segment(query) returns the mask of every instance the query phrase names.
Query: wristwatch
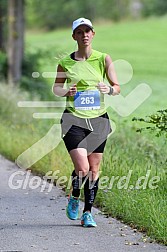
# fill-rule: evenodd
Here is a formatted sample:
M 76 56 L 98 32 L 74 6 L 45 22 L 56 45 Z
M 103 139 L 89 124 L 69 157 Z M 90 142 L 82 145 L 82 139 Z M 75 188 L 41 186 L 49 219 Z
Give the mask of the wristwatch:
M 108 95 L 112 95 L 114 90 L 113 87 L 109 86 L 110 90 L 108 94 Z

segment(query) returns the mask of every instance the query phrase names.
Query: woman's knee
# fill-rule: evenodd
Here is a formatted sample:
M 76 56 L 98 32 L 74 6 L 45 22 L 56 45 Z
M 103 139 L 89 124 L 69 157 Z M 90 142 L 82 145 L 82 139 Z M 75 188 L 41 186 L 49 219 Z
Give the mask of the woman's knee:
M 87 175 L 89 171 L 89 162 L 87 157 L 87 153 L 86 149 L 80 148 L 76 149 L 75 149 L 71 151 L 70 150 L 70 155 L 72 159 L 75 169 L 76 174 L 83 177 Z
M 88 175 L 89 171 L 89 165 L 80 165 L 76 167 L 75 168 L 76 174 L 80 177 L 84 177 Z
M 93 181 L 98 179 L 99 175 L 99 171 L 100 165 L 96 165 L 98 166 L 90 167 L 89 174 L 90 180 L 92 180 Z

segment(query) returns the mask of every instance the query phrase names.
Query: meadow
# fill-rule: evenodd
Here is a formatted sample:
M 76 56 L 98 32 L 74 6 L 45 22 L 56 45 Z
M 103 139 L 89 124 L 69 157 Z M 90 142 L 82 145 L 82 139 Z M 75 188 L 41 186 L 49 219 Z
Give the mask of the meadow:
M 106 215 L 110 215 L 119 219 L 142 231 L 154 240 L 167 244 L 167 198 L 166 193 L 167 189 L 166 168 L 167 160 L 166 139 L 162 136 L 158 138 L 152 133 L 146 131 L 137 134 L 136 129 L 146 125 L 132 121 L 132 117 L 143 117 L 166 107 L 166 80 L 167 50 L 166 43 L 167 39 L 166 26 L 167 19 L 164 17 L 158 19 L 154 18 L 132 22 L 110 23 L 95 26 L 96 35 L 93 42 L 93 48 L 110 54 L 114 61 L 121 59 L 128 61 L 131 65 L 133 69 L 133 75 L 130 81 L 121 86 L 121 95 L 125 97 L 141 83 L 146 83 L 152 89 L 152 94 L 138 107 L 127 116 L 122 117 L 117 112 L 110 108 L 107 109 L 111 120 L 116 124 L 116 131 L 109 137 L 101 166 L 101 189 L 99 189 L 96 201 L 96 206 L 100 207 Z M 16 105 L 18 101 L 30 100 L 29 93 L 0 84 L 0 118 L 1 122 L 0 127 L 0 153 L 10 159 L 15 160 L 24 151 L 45 136 L 51 127 L 58 122 L 56 119 L 34 119 L 31 115 L 35 112 L 57 112 L 56 108 L 20 108 Z M 62 29 L 53 32 L 31 31 L 27 31 L 26 36 L 26 47 L 32 50 L 43 49 L 51 49 L 48 58 L 43 59 L 40 69 L 34 69 L 34 72 L 51 72 L 56 74 L 56 70 L 58 59 L 64 55 L 76 50 L 76 45 L 72 38 L 70 29 Z M 48 171 L 60 170 L 59 176 L 65 175 L 69 177 L 73 169 L 71 161 L 65 148 L 61 141 L 58 146 L 29 168 L 35 173 L 43 175 Z M 47 83 L 51 87 L 54 81 L 54 76 L 47 79 Z M 59 99 L 53 96 L 53 102 Z M 36 96 L 33 101 L 40 99 Z M 108 175 L 108 180 L 103 179 Z M 129 175 L 129 182 L 126 180 Z

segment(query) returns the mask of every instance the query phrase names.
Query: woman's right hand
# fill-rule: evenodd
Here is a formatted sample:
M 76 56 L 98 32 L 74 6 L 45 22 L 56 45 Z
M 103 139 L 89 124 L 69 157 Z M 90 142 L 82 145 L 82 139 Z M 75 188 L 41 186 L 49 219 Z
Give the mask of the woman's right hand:
M 69 89 L 66 95 L 67 96 L 75 96 L 75 95 L 77 92 L 77 86 L 76 88 L 77 84 L 73 84 Z

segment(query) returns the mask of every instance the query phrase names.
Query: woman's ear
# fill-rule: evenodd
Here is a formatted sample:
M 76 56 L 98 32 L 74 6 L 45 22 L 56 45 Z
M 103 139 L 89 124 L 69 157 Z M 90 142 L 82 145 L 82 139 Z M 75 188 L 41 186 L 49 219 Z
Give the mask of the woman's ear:
M 92 31 L 93 37 L 95 36 L 95 31 Z
M 75 41 L 76 40 L 75 35 L 73 32 L 72 37 Z

